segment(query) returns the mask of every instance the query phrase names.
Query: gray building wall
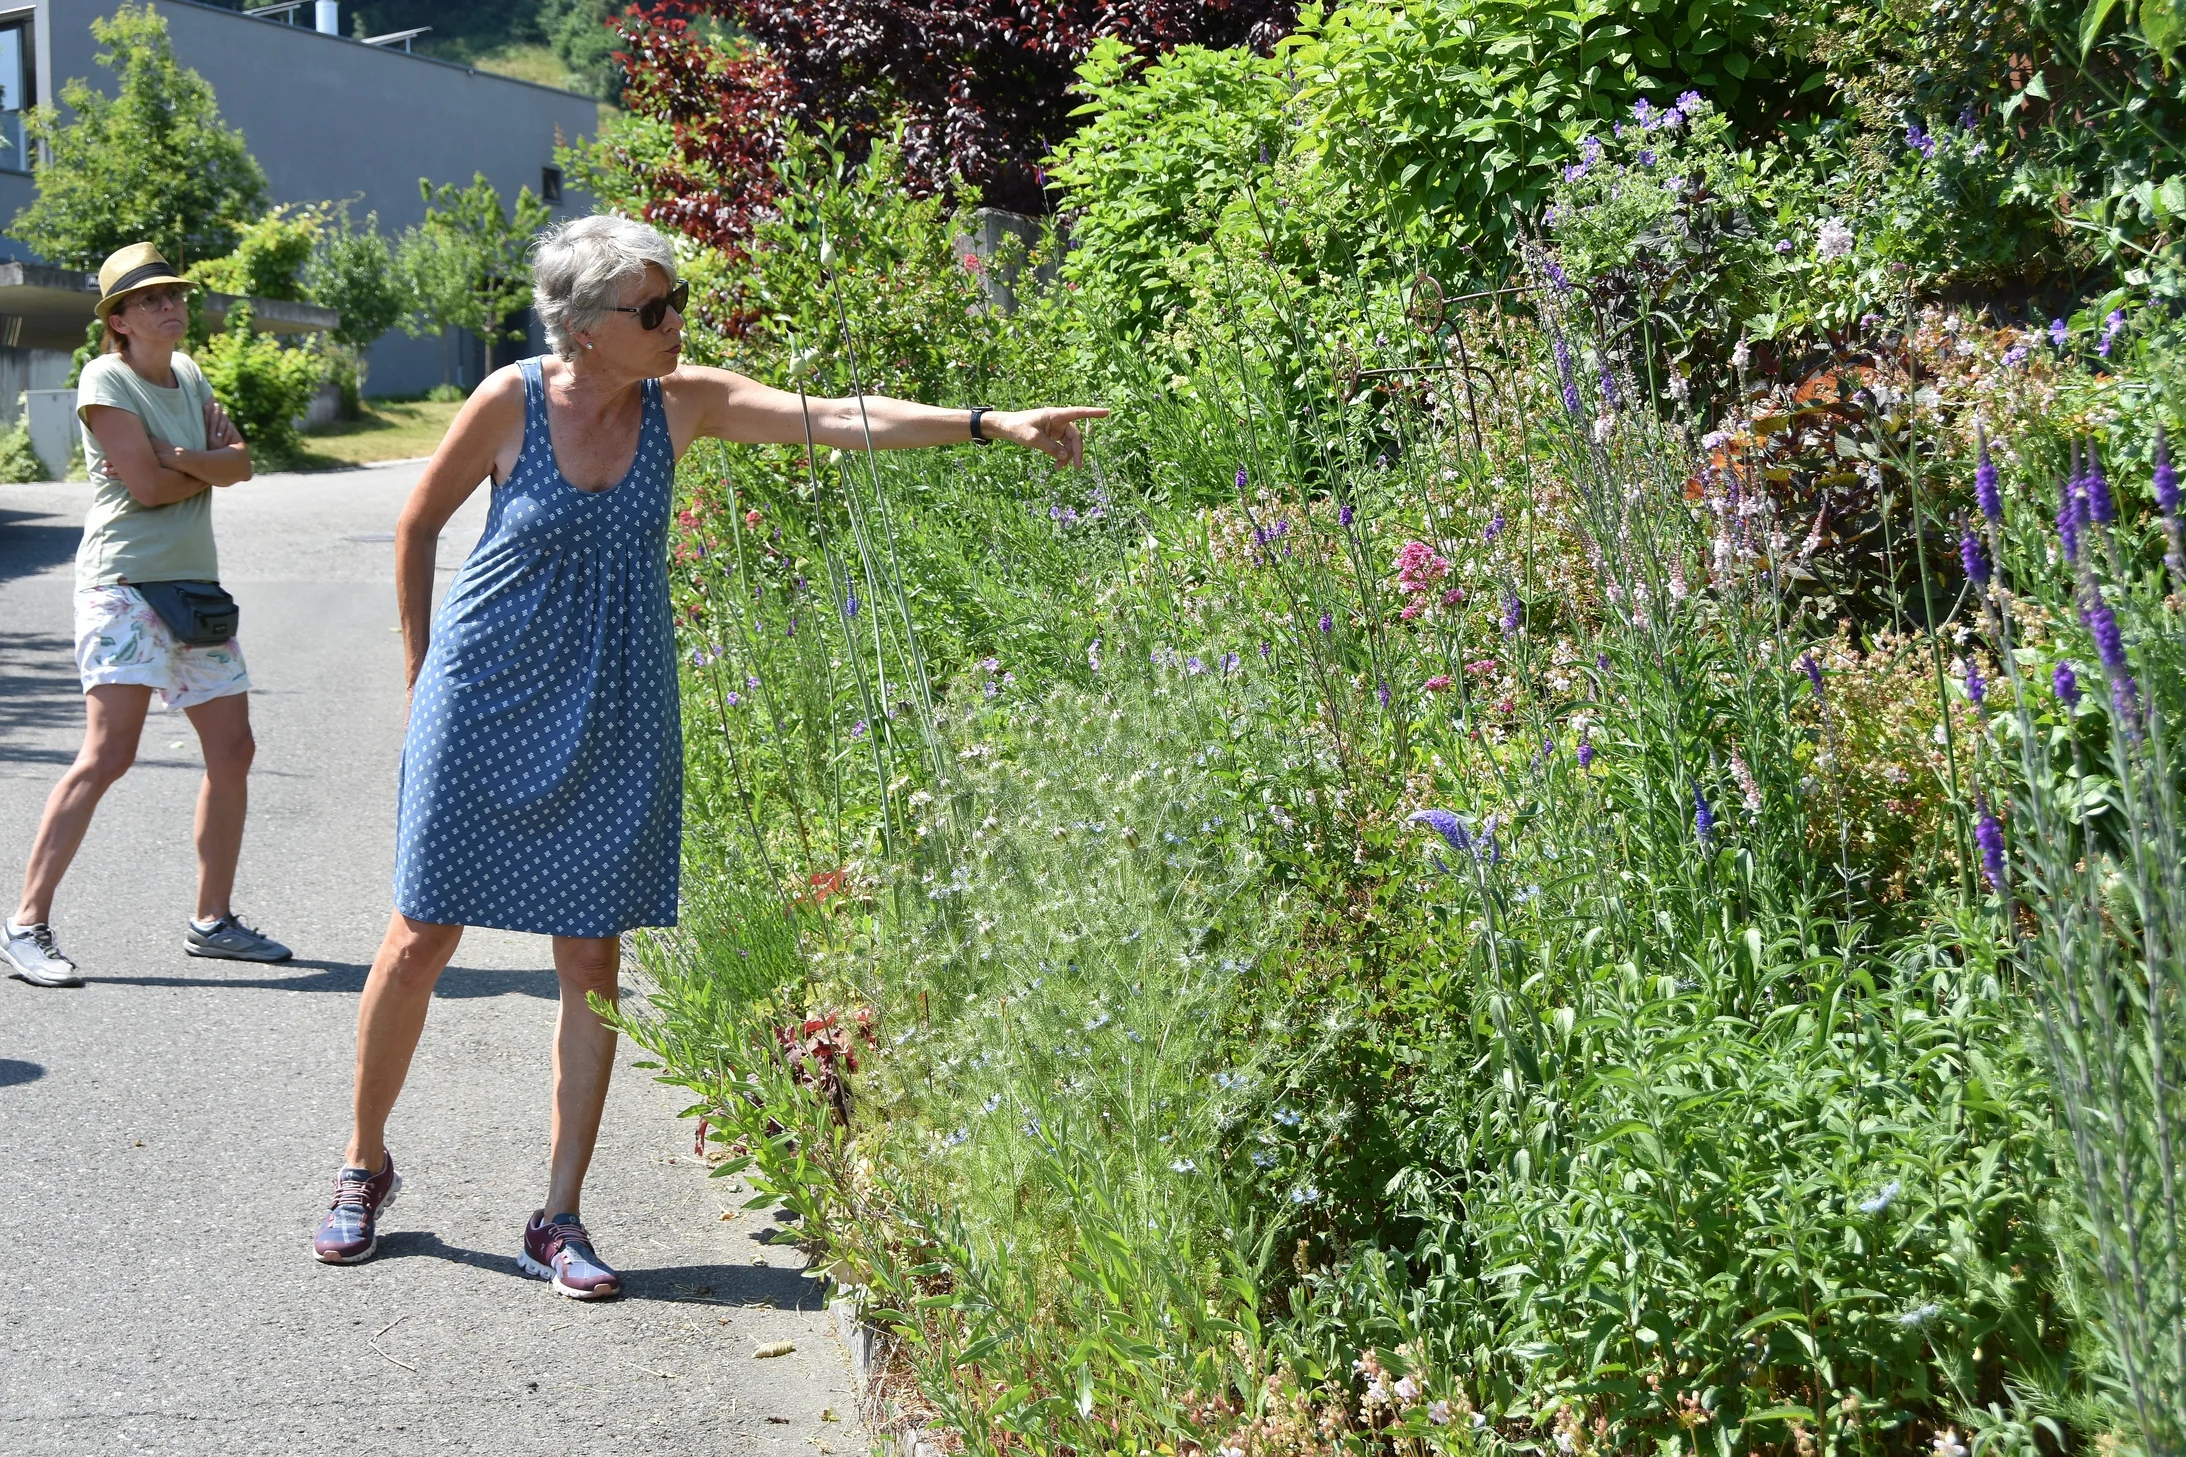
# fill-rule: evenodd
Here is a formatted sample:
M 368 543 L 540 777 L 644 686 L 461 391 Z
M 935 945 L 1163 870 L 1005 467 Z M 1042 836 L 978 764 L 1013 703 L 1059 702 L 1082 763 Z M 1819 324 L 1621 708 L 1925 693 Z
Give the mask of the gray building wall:
M 265 173 L 273 202 L 350 201 L 354 218 L 376 210 L 382 232 L 393 234 L 423 218 L 419 181 L 466 183 L 482 172 L 510 204 L 521 187 L 539 193 L 558 140 L 575 144 L 597 129 L 594 99 L 309 29 L 310 5 L 297 13 L 306 25 L 289 26 L 186 0 L 154 0 L 169 26 L 176 58 L 213 85 L 225 123 L 241 130 Z M 116 9 L 116 0 L 39 0 L 33 7 L 0 2 L 0 20 L 28 9 L 37 11 L 38 100 L 50 103 L 70 77 L 111 89 L 111 72 L 99 65 L 89 22 Z M 475 341 L 413 340 L 396 330 L 369 350 L 368 392 L 386 394 L 420 391 L 442 381 L 444 354 L 462 364 L 461 384 L 477 383 L 479 351 Z M 35 194 L 28 176 L 0 171 L 0 223 L 12 218 Z M 589 213 L 590 200 L 571 190 L 555 208 L 557 217 Z M 0 257 L 31 256 L 11 238 Z

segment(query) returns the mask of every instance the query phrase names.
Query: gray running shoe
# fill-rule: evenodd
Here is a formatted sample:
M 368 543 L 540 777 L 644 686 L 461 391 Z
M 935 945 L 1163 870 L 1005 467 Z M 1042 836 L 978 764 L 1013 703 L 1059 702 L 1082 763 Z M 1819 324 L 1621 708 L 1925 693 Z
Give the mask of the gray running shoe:
M 56 988 L 82 987 L 83 982 L 74 963 L 59 950 L 51 926 L 45 922 L 20 927 L 11 920 L 0 920 L 0 929 L 5 931 L 6 953 L 12 975 L 33 985 Z
M 189 955 L 254 962 L 275 962 L 289 959 L 292 950 L 242 923 L 232 912 L 214 923 L 210 929 L 202 929 L 193 921 L 187 925 L 183 948 Z

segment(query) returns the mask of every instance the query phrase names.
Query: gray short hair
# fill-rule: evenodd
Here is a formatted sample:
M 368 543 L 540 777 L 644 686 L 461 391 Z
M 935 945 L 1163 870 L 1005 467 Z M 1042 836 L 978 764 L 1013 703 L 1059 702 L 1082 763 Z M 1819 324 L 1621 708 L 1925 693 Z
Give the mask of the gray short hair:
M 540 234 L 533 247 L 533 306 L 552 349 L 564 359 L 575 357 L 575 335 L 595 327 L 607 311 L 618 304 L 619 284 L 642 276 L 648 263 L 660 267 L 673 285 L 678 274 L 673 246 L 663 234 L 642 222 L 620 216 L 596 215 L 558 223 Z

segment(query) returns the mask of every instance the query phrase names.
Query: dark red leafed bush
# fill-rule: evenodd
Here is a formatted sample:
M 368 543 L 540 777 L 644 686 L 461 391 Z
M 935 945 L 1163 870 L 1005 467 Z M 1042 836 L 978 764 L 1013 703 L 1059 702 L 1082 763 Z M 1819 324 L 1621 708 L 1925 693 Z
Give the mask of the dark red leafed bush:
M 1096 39 L 1112 35 L 1149 54 L 1188 44 L 1271 47 L 1295 20 L 1293 0 L 685 0 L 628 11 L 622 22 L 631 109 L 672 123 L 680 161 L 665 164 L 653 216 L 715 243 L 741 238 L 753 208 L 765 206 L 764 162 L 776 155 L 782 122 L 842 129 L 853 153 L 901 122 L 906 181 L 920 195 L 974 188 L 988 205 L 1035 214 L 1049 210 L 1038 162 L 1072 129 L 1074 71 Z M 681 17 L 709 14 L 758 42 L 766 57 L 731 54 L 700 36 Z

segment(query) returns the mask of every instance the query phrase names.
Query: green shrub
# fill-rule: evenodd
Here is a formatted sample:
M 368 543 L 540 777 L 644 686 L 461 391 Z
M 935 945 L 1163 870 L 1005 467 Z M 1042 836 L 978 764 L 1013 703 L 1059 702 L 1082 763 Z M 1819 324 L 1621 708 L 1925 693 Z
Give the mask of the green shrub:
M 213 335 L 196 357 L 215 393 L 262 465 L 280 465 L 295 454 L 300 438 L 295 422 L 308 407 L 326 374 L 326 359 L 316 350 L 288 346 L 255 330 L 248 305 L 239 303 L 231 310 L 224 329 Z
M 1825 78 L 1785 47 L 1775 7 L 1748 0 L 1708 0 L 1686 7 L 1617 5 L 1595 0 L 1573 7 L 1542 6 L 1521 0 L 1430 0 L 1418 5 L 1307 6 L 1281 52 L 1303 83 L 1301 146 L 1310 157 L 1356 186 L 1367 208 L 1386 216 L 1440 278 L 1491 279 L 1504 268 L 1521 228 L 1539 214 L 1558 166 L 1569 160 L 1581 136 L 1621 120 L 1640 97 L 1659 107 L 1696 88 L 1750 129 L 1765 130 L 1801 114 L 1804 97 Z
M 1221 50 L 1182 46 L 1148 65 L 1114 38 L 1098 41 L 1079 70 L 1084 126 L 1056 150 L 1051 177 L 1065 191 L 1073 247 L 1064 274 L 1124 328 L 1142 328 L 1189 298 L 1189 281 L 1215 265 L 1207 244 L 1217 221 L 1239 196 L 1272 180 L 1271 158 L 1287 149 L 1282 113 L 1289 91 L 1280 62 L 1245 49 Z
M 37 455 L 31 444 L 27 422 L 20 421 L 0 434 L 0 483 L 10 484 L 40 482 L 56 479 L 50 469 Z

